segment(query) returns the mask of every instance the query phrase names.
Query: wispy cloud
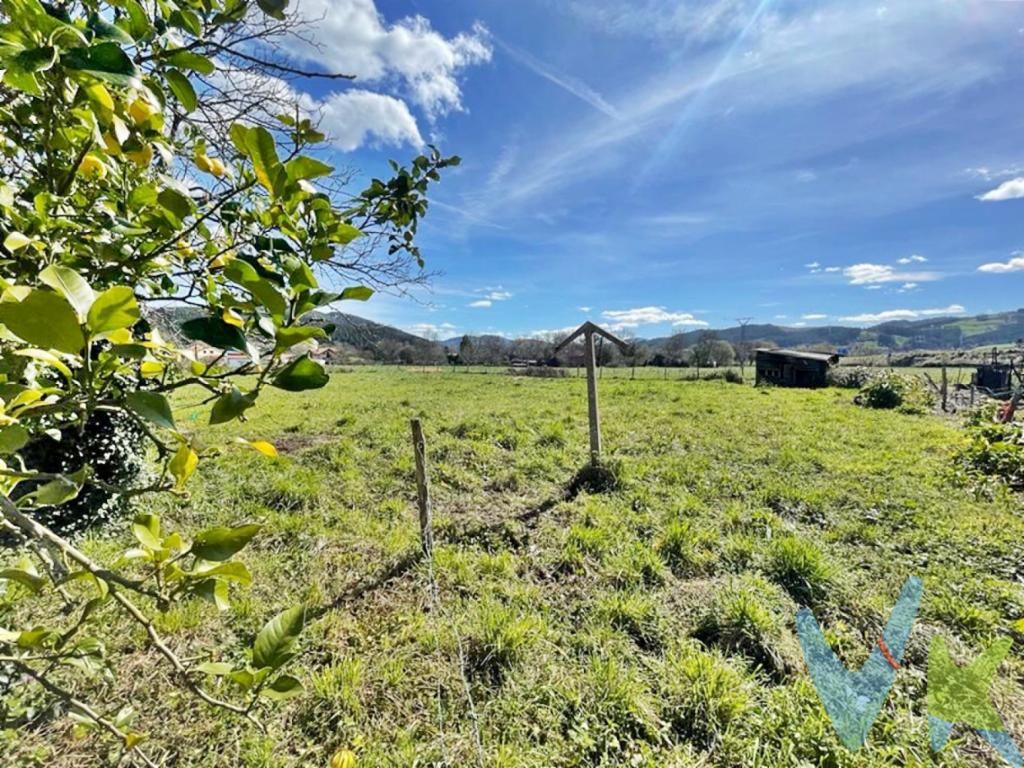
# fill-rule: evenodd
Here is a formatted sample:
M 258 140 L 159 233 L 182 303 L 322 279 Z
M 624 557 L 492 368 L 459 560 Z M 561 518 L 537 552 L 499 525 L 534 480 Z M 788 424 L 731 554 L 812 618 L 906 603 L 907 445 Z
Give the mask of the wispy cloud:
M 828 318 L 828 314 L 814 313 L 802 315 L 801 319 L 808 321 L 816 321 L 826 319 Z
M 897 260 L 897 263 L 901 265 L 908 265 L 914 263 L 924 263 L 928 261 L 926 257 L 916 254 L 914 254 L 908 257 L 904 257 Z
M 996 262 L 983 264 L 978 267 L 978 271 L 995 274 L 1024 271 L 1024 252 L 1015 252 L 1007 262 Z
M 471 308 L 488 308 L 492 307 L 493 303 L 491 300 L 485 299 L 474 301 L 467 305 Z
M 622 117 L 619 111 L 604 98 L 601 94 L 581 80 L 566 74 L 558 72 L 553 68 L 526 51 L 506 43 L 497 37 L 492 37 L 493 41 L 498 47 L 516 61 L 543 78 L 554 84 L 608 116 L 617 120 Z
M 876 313 L 865 313 L 840 318 L 846 322 L 873 324 L 904 320 L 912 320 L 935 316 L 956 315 L 966 314 L 966 308 L 959 304 L 952 304 L 946 307 L 923 309 L 919 310 L 903 309 L 888 310 Z

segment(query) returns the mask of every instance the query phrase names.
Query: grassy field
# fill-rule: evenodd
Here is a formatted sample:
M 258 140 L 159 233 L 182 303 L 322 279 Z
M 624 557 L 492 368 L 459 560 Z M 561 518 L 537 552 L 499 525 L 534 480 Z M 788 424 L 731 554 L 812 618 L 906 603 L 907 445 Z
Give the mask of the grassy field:
M 120 636 L 133 660 L 107 693 L 132 697 L 142 714 L 135 728 L 149 733 L 149 752 L 171 766 L 326 766 L 336 748 L 353 746 L 362 766 L 470 766 L 476 764 L 471 697 L 487 767 L 641 766 L 996 766 L 999 760 L 970 733 L 936 759 L 929 754 L 925 691 L 927 646 L 936 633 L 945 635 L 962 661 L 1002 634 L 1024 642 L 1024 521 L 1020 497 L 981 498 L 951 482 L 949 456 L 963 438 L 952 421 L 860 409 L 846 390 L 786 391 L 712 382 L 604 380 L 601 388 L 606 451 L 622 482 L 608 494 L 567 493 L 569 481 L 586 457 L 585 382 L 363 369 L 336 373 L 327 389 L 297 397 L 270 392 L 246 424 L 213 430 L 215 434 L 270 439 L 281 452 L 277 461 L 234 450 L 200 470 L 190 502 L 160 502 L 158 511 L 186 530 L 245 520 L 264 522 L 265 530 L 242 556 L 256 578 L 222 615 L 204 602 L 177 607 L 160 624 L 184 656 L 212 643 L 212 659 L 229 659 L 275 611 L 301 601 L 314 613 L 297 667 L 307 692 L 267 715 L 268 734 L 174 694 L 162 666 L 134 628 Z M 925 596 L 904 667 L 864 750 L 852 754 L 839 744 L 809 681 L 793 630 L 796 605 L 812 604 L 833 646 L 848 665 L 860 665 L 880 633 L 903 580 L 914 573 L 925 579 Z M 75 740 L 65 721 L 0 742 L 0 765 L 88 767 L 109 764 L 99 740 Z M 419 556 L 409 418 L 424 420 L 433 485 L 437 544 L 433 566 L 440 592 L 440 610 L 429 610 L 429 563 Z M 1024 656 L 1018 643 L 999 673 L 995 698 L 1013 734 L 1024 742 Z M 127 546 L 128 534 L 88 539 L 86 549 L 106 555 Z M 195 413 L 185 392 L 177 401 L 179 422 Z

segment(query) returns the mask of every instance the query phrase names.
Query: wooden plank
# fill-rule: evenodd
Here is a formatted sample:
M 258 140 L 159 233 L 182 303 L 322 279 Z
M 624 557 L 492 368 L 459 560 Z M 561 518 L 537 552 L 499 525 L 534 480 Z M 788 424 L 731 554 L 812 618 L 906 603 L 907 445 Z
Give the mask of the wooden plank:
M 585 358 L 587 374 L 588 398 L 588 413 L 590 440 L 591 463 L 596 464 L 600 461 L 601 443 L 596 371 L 595 339 L 593 333 L 587 332 L 584 339 L 585 347 Z
M 432 509 L 426 460 L 425 445 L 425 440 L 420 419 L 411 419 L 412 440 L 414 451 L 421 545 L 424 552 L 427 556 L 431 555 L 433 546 L 432 525 Z

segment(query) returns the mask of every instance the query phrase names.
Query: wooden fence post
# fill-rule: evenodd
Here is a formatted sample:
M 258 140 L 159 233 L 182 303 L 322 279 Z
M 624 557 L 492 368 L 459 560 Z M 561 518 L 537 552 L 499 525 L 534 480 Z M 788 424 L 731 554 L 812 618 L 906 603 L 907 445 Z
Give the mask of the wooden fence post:
M 430 556 L 433 548 L 432 519 L 432 513 L 429 484 L 429 479 L 426 465 L 425 442 L 420 419 L 411 419 L 412 438 L 415 458 L 417 493 L 421 542 L 422 548 L 425 555 Z

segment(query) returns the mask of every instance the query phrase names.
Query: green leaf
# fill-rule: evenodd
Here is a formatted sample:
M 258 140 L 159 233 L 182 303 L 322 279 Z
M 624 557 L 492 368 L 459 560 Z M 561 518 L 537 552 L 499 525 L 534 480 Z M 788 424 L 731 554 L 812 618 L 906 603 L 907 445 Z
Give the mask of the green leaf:
M 181 325 L 181 331 L 189 340 L 202 342 L 219 349 L 230 350 L 247 351 L 247 342 L 245 336 L 240 329 L 216 317 L 208 317 L 189 320 Z
M 63 476 L 42 485 L 33 495 L 37 504 L 44 506 L 58 506 L 77 497 L 80 489 L 79 485 L 69 478 Z
M 5 249 L 13 253 L 31 244 L 32 239 L 20 232 L 12 231 L 6 237 L 3 244 Z
M 296 606 L 279 614 L 262 628 L 255 640 L 253 647 L 253 666 L 257 669 L 265 668 L 278 669 L 295 655 L 294 647 L 305 623 L 306 611 L 303 606 Z
M 28 443 L 30 436 L 27 430 L 19 424 L 11 424 L 0 430 L 0 455 L 9 455 L 17 452 Z
M 147 391 L 136 391 L 128 394 L 126 398 L 126 405 L 136 414 L 146 420 L 160 427 L 175 431 L 176 427 L 170 405 L 165 396 L 159 393 Z
M 0 569 L 0 580 L 5 580 L 14 581 L 24 586 L 34 593 L 38 592 L 44 587 L 46 582 L 44 578 L 36 574 L 23 569 L 15 568 Z
M 229 674 L 234 670 L 234 665 L 223 662 L 206 662 L 196 667 L 197 671 L 213 676 L 224 676 Z
M 89 309 L 86 322 L 88 327 L 93 334 L 97 335 L 131 327 L 141 318 L 141 313 L 132 288 L 125 286 L 114 286 L 101 293 L 94 301 Z
M 288 177 L 293 181 L 297 181 L 303 179 L 313 179 L 329 175 L 335 171 L 333 167 L 313 158 L 301 156 L 288 162 L 286 166 Z
M 289 4 L 289 0 L 257 0 L 257 4 L 264 13 L 276 19 L 281 20 L 285 18 L 284 12 L 287 8 Z
M 340 300 L 351 300 L 366 301 L 370 299 L 374 293 L 373 289 L 365 286 L 356 286 L 344 289 L 339 296 Z
M 186 76 L 176 69 L 170 69 L 165 74 L 169 87 L 179 102 L 182 106 L 186 113 L 190 113 L 196 109 L 198 102 L 196 93 L 192 85 Z
M 260 276 L 254 266 L 242 259 L 234 259 L 225 267 L 224 272 L 225 277 L 243 287 L 262 305 L 267 309 L 273 318 L 279 321 L 282 319 L 287 307 L 286 299 L 274 286 L 270 281 Z
M 236 670 L 228 674 L 228 677 L 243 690 L 248 691 L 253 687 L 255 680 L 253 674 L 247 670 L 241 669 L 243 670 Z
M 250 573 L 243 563 L 235 561 L 216 563 L 204 563 L 197 567 L 190 575 L 195 577 L 218 578 L 228 581 L 234 581 L 246 585 L 251 584 L 252 578 Z
M 249 157 L 248 137 L 250 129 L 242 123 L 233 123 L 229 130 L 229 135 L 232 142 L 241 155 Z
M 346 245 L 358 238 L 363 236 L 363 232 L 357 228 L 347 223 L 339 223 L 336 228 L 332 236 L 332 241 L 340 245 Z
M 226 527 L 220 526 L 206 530 L 195 537 L 191 551 L 199 559 L 216 562 L 221 562 L 228 559 L 245 547 L 260 530 L 262 526 L 258 524 L 247 524 L 233 527 Z
M 163 546 L 160 537 L 160 525 L 159 516 L 152 514 L 144 513 L 136 516 L 132 525 L 132 531 L 138 541 L 145 547 L 151 550 L 158 550 Z
M 229 588 L 227 582 L 217 579 L 211 578 L 201 582 L 195 587 L 194 591 L 197 596 L 216 606 L 219 610 L 224 611 L 230 609 L 229 594 Z
M 324 387 L 329 382 L 329 377 L 321 364 L 310 359 L 308 355 L 303 355 L 290 363 L 274 377 L 273 385 L 286 391 L 295 392 L 317 389 Z
M 85 342 L 75 310 L 63 297 L 53 292 L 33 288 L 21 302 L 6 301 L 0 302 L 0 320 L 14 335 L 35 346 L 45 349 L 52 349 L 73 354 L 81 352 Z
M 90 16 L 86 27 L 93 32 L 95 39 L 106 40 L 122 43 L 126 45 L 134 45 L 135 41 L 130 35 L 120 28 L 105 20 L 97 14 L 93 12 Z
M 326 338 L 327 336 L 323 328 L 315 326 L 291 326 L 293 327 L 279 328 L 276 333 L 276 347 L 277 351 L 282 351 L 298 344 L 309 340 L 313 338 Z
M 92 289 L 83 277 L 73 270 L 61 265 L 49 265 L 39 273 L 39 278 L 43 283 L 52 288 L 65 297 L 77 312 L 79 319 L 84 320 L 95 299 L 95 295 Z
M 303 687 L 300 681 L 295 677 L 288 675 L 281 675 L 261 690 L 260 694 L 267 698 L 276 701 L 286 700 L 300 695 L 303 691 Z
M 66 68 L 85 72 L 96 77 L 118 85 L 129 87 L 139 87 L 138 70 L 118 44 L 113 42 L 105 42 L 94 46 L 71 49 L 62 55 L 62 63 Z
M 278 188 L 281 166 L 273 136 L 265 128 L 256 127 L 248 130 L 246 137 L 247 154 L 252 160 L 257 179 L 267 190 L 273 193 Z
M 216 67 L 212 61 L 208 58 L 190 51 L 178 51 L 167 57 L 167 61 L 177 68 L 191 70 L 204 75 L 209 75 L 213 73 Z
M 171 460 L 168 465 L 168 469 L 176 481 L 176 487 L 179 491 L 183 489 L 188 480 L 195 470 L 198 464 L 199 459 L 198 455 L 189 444 L 182 444 Z
M 211 413 L 209 423 L 213 425 L 225 423 L 236 419 L 255 404 L 255 398 L 250 394 L 243 394 L 236 386 L 229 391 L 223 394 L 215 401 Z

